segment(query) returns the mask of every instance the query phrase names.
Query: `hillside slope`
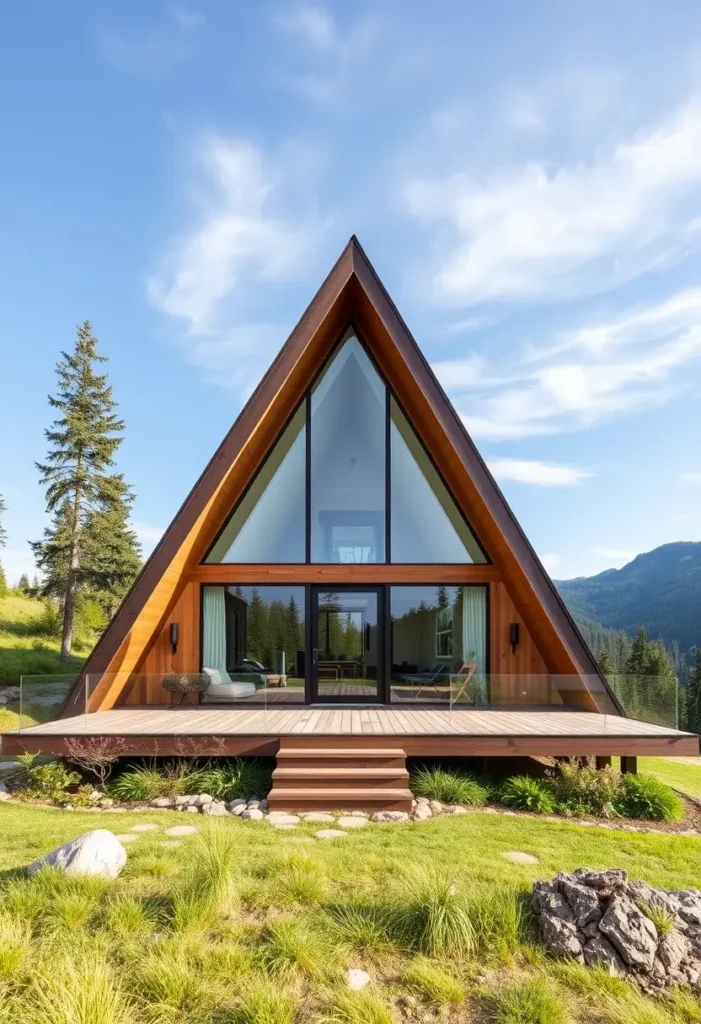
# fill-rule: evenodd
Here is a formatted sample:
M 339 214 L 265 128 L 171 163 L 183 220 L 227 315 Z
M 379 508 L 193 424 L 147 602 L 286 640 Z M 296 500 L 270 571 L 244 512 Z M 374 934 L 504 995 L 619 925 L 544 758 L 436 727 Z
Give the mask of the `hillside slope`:
M 674 542 L 638 556 L 622 568 L 607 570 L 595 576 L 555 582 L 572 613 L 578 621 L 592 620 L 606 627 L 633 632 L 643 624 L 652 639 L 661 638 L 669 645 L 676 639 L 683 651 L 701 642 L 701 542 Z

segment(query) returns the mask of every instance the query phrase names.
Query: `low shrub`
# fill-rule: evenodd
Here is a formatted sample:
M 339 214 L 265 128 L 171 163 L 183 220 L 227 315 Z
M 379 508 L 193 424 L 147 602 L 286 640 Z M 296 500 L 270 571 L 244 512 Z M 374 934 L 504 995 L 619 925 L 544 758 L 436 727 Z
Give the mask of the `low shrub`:
M 401 979 L 404 984 L 430 1002 L 438 1006 L 455 1006 L 464 1002 L 465 994 L 462 986 L 458 980 L 441 966 L 427 958 L 420 956 L 412 960 L 404 970 Z
M 109 784 L 108 790 L 109 794 L 116 799 L 123 801 L 133 801 L 138 802 L 150 800 L 160 796 L 167 795 L 168 783 L 164 776 L 154 768 L 142 766 L 130 766 L 130 768 Z
M 261 799 L 267 796 L 272 784 L 271 769 L 260 759 L 250 759 L 236 758 L 231 761 L 208 765 L 204 768 L 192 771 L 184 781 L 183 793 L 207 793 L 214 797 L 228 801 L 239 798 L 256 798 Z
M 550 983 L 544 978 L 537 977 L 523 983 L 509 986 L 496 993 L 492 998 L 493 1024 L 567 1024 L 570 1019 L 565 1007 Z
M 422 767 L 412 773 L 410 785 L 415 797 L 424 797 L 450 804 L 461 804 L 473 806 L 482 806 L 487 802 L 488 792 L 485 786 L 469 773 L 456 769 L 448 769 L 436 767 Z
M 19 756 L 17 760 L 23 770 L 20 779 L 21 792 L 25 795 L 39 799 L 60 800 L 64 795 L 69 786 L 74 786 L 80 782 L 80 773 L 69 770 L 61 761 L 54 761 L 43 763 L 37 763 L 38 754 L 32 753 L 26 753 Z
M 627 774 L 622 777 L 621 790 L 616 801 L 616 811 L 626 817 L 652 820 L 677 821 L 681 819 L 684 810 L 682 800 L 667 786 L 651 776 Z
M 499 801 L 518 810 L 536 813 L 552 813 L 555 808 L 555 800 L 551 785 L 546 781 L 526 775 L 510 777 L 502 787 L 499 794 Z
M 556 809 L 567 816 L 582 816 L 591 815 L 608 818 L 617 816 L 616 803 L 622 789 L 622 777 L 619 771 L 611 765 L 598 769 L 594 758 L 558 762 L 556 771 L 549 773 L 549 779 L 556 802 Z

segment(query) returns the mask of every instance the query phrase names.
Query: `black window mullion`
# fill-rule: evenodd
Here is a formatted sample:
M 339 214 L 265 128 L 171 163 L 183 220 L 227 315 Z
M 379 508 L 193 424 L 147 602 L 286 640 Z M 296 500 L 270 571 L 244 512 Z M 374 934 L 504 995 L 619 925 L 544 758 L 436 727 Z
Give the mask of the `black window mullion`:
M 311 561 L 311 442 L 312 412 L 311 391 L 308 391 L 305 400 L 306 405 L 305 466 L 305 561 L 308 565 Z
M 391 392 L 388 384 L 386 384 L 386 414 L 385 437 L 385 563 L 391 563 Z

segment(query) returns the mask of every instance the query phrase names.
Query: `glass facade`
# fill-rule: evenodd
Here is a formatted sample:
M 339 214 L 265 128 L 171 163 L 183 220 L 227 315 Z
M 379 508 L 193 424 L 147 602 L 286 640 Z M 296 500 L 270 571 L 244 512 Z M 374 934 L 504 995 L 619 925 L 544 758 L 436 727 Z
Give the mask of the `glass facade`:
M 205 559 L 205 563 L 296 563 L 305 561 L 305 410 L 304 403 L 297 412 L 275 446 Z
M 315 386 L 311 398 L 311 561 L 318 563 L 373 563 L 385 561 L 385 437 L 386 387 L 357 338 L 351 336 L 344 341 Z
M 485 556 L 412 428 L 392 397 L 391 405 L 391 561 L 397 563 L 486 563 Z
M 487 680 L 487 588 L 483 585 L 466 587 L 422 585 L 418 586 L 391 586 L 390 592 L 391 634 L 391 665 L 390 698 L 392 703 L 433 703 L 446 705 L 459 704 L 482 706 L 488 703 Z
M 208 702 L 219 703 L 239 702 L 298 703 L 305 700 L 305 588 L 292 586 L 229 586 L 205 585 L 202 589 L 202 671 L 209 675 L 211 682 L 204 699 Z

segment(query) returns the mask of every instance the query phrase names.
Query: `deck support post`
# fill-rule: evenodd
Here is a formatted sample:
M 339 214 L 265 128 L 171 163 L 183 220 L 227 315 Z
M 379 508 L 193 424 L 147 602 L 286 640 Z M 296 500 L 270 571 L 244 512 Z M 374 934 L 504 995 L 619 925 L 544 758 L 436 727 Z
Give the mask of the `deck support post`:
M 622 774 L 637 774 L 637 756 L 620 756 L 620 769 Z
M 611 766 L 612 760 L 611 756 L 596 756 L 596 769 L 601 770 Z

